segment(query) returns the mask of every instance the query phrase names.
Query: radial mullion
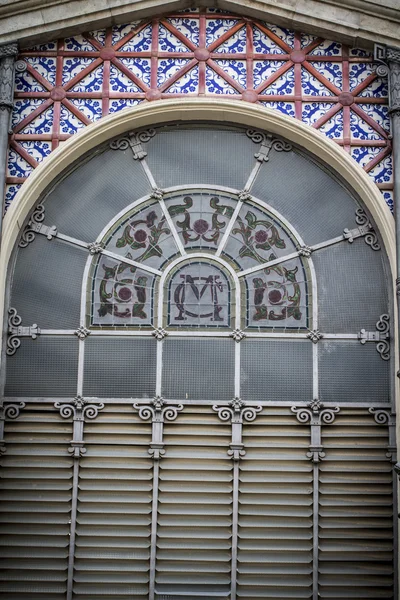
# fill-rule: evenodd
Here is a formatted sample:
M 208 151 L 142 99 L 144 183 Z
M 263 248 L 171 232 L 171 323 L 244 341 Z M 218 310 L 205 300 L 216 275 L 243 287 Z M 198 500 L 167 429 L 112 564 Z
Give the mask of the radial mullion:
M 220 256 L 226 244 L 232 229 L 235 223 L 242 206 L 243 202 L 239 200 L 231 218 L 226 228 L 225 232 L 223 236 L 216 252 L 214 256 Z
M 176 244 L 182 256 L 187 254 L 178 233 L 173 222 L 168 210 L 162 197 L 159 201 L 162 211 L 165 217 Z

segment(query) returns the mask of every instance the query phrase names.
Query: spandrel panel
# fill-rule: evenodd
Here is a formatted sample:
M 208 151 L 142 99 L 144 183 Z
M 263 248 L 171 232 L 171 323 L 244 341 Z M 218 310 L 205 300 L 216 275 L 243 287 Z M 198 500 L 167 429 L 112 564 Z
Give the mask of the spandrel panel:
M 41 328 L 54 329 L 68 328 L 75 329 L 79 326 L 81 292 L 84 269 L 89 253 L 81 248 L 72 246 L 56 240 L 49 241 L 43 236 L 37 234 L 35 240 L 26 247 L 19 249 L 17 259 L 11 293 L 11 304 L 21 317 L 23 326 L 29 326 L 35 323 Z
M 124 151 L 110 149 L 79 166 L 55 187 L 47 196 L 45 202 L 45 224 L 56 225 L 61 233 L 89 242 L 93 242 L 112 219 L 122 210 L 138 199 L 150 193 L 151 188 L 140 162 L 134 160 L 130 148 Z
M 178 185 L 193 184 L 199 184 L 220 185 L 239 190 L 243 189 L 255 163 L 254 154 L 256 147 L 247 137 L 244 131 L 227 131 L 207 128 L 189 129 L 167 130 L 158 129 L 156 134 L 146 146 L 147 155 L 146 160 L 159 187 L 166 188 Z
M 281 341 L 268 339 L 262 340 L 254 340 L 246 339 L 241 342 L 241 396 L 244 401 L 253 402 L 284 401 L 293 402 L 308 402 L 312 396 L 312 343 L 308 340 L 295 341 L 291 340 Z
M 173 399 L 228 401 L 234 397 L 234 360 L 235 342 L 231 340 L 219 340 L 173 339 L 169 338 L 163 342 L 163 364 L 162 393 L 163 397 Z
M 375 342 L 368 342 L 363 345 L 357 340 L 349 341 L 322 340 L 318 343 L 319 365 L 320 399 L 324 401 L 337 402 L 389 402 L 389 361 L 383 360 L 377 350 Z
M 25 396 L 32 397 L 37 396 L 72 397 L 76 396 L 77 390 L 78 348 L 79 340 L 74 336 L 69 337 L 63 336 L 39 336 L 35 339 L 27 338 L 21 338 L 21 345 L 12 356 L 7 357 L 5 396 Z
M 93 337 L 89 336 L 85 341 L 84 386 L 84 396 L 146 398 L 155 396 L 156 368 L 156 351 L 157 343 L 154 338 L 124 337 L 107 337 L 99 336 Z

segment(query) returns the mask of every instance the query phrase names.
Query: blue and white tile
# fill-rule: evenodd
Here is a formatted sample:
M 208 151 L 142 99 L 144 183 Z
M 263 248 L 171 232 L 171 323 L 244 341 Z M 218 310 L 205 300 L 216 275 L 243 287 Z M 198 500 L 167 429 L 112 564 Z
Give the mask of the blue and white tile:
M 73 134 L 86 126 L 76 115 L 71 112 L 61 103 L 60 120 L 60 132 L 67 134 Z
M 342 45 L 333 41 L 329 40 L 325 40 L 314 49 L 314 50 L 310 52 L 310 55 L 321 56 L 325 56 L 338 57 L 342 55 Z
M 369 175 L 374 179 L 375 183 L 393 183 L 393 170 L 392 155 L 388 155 L 372 169 L 369 171 Z
M 238 24 L 239 20 L 229 19 L 220 19 L 217 18 L 213 19 L 207 19 L 206 32 L 206 45 L 208 46 L 217 40 L 228 31 L 237 24 Z
M 77 34 L 72 37 L 66 38 L 64 41 L 64 49 L 67 50 L 81 52 L 89 51 L 92 52 L 97 50 L 82 34 Z
M 144 58 L 127 58 L 125 57 L 118 60 L 141 81 L 146 85 L 150 85 L 151 75 L 151 63 L 150 59 Z M 111 64 L 110 71 L 110 88 L 114 91 L 119 91 L 140 92 L 144 90 L 133 82 L 130 78 L 119 70 L 115 65 Z
M 316 78 L 304 68 L 302 68 L 301 73 L 302 89 L 302 93 L 306 95 L 317 96 L 333 96 L 332 92 Z
M 364 167 L 370 163 L 383 149 L 379 147 L 367 147 L 351 147 L 351 155 L 354 160 L 362 167 Z
M 392 213 L 394 213 L 394 195 L 393 191 L 384 190 L 382 193 L 383 196 L 385 201 Z
M 232 79 L 238 83 L 243 87 L 246 88 L 246 61 L 242 60 L 221 60 L 217 59 L 219 60 L 214 60 L 215 64 L 219 67 Z
M 386 77 L 384 78 L 377 77 L 377 78 L 373 80 L 370 84 L 359 93 L 358 96 L 363 97 L 368 97 L 381 98 L 388 99 L 388 81 Z
M 291 48 L 295 47 L 294 46 L 294 31 L 284 28 L 279 27 L 275 25 L 268 23 L 263 23 L 268 29 L 278 37 L 287 45 Z
M 342 68 L 342 64 L 328 61 L 326 62 L 320 62 L 312 63 L 312 66 L 330 83 L 336 86 L 341 91 L 343 83 Z
M 245 24 L 241 29 L 232 35 L 231 37 L 216 48 L 215 48 L 214 52 L 219 53 L 246 53 L 246 29 Z
M 93 122 L 101 118 L 102 114 L 102 107 L 101 100 L 97 99 L 82 99 L 74 98 L 69 100 L 86 118 Z
M 183 52 L 181 53 L 191 52 L 190 48 L 186 45 L 180 40 L 172 33 L 164 27 L 164 25 L 160 24 L 159 29 L 158 50 L 161 52 Z
M 198 46 L 199 44 L 199 19 L 197 19 L 186 17 L 181 17 L 179 18 L 167 18 L 168 22 L 174 27 L 189 40 L 195 45 Z
M 354 63 L 350 64 L 349 73 L 350 86 L 350 90 L 353 90 L 375 71 L 375 66 L 371 63 Z
M 14 127 L 27 117 L 44 103 L 45 99 L 27 98 L 13 100 L 14 102 L 12 116 L 12 127 Z
M 38 115 L 19 132 L 25 134 L 46 134 L 51 133 L 53 124 L 53 112 L 54 108 L 52 104 L 49 108 Z
M 294 77 L 294 68 L 292 67 L 273 82 L 261 93 L 264 95 L 293 95 L 295 86 Z
M 64 85 L 80 73 L 86 68 L 92 64 L 95 60 L 94 58 L 78 57 L 68 57 L 63 59 L 63 63 L 62 84 Z
M 121 47 L 118 51 L 129 52 L 143 52 L 151 50 L 152 38 L 152 26 L 153 25 L 149 24 L 134 36 Z
M 253 68 L 253 75 L 254 87 L 257 87 L 263 83 L 277 71 L 281 67 L 286 63 L 284 61 L 266 60 L 258 60 L 254 61 Z
M 57 42 L 51 42 L 44 44 L 35 46 L 30 48 L 28 51 L 39 52 L 45 52 L 56 51 L 57 49 Z
M 24 57 L 24 60 L 40 75 L 52 85 L 55 85 L 56 71 L 56 57 Z M 43 91 L 45 88 L 38 82 L 34 78 L 27 70 L 24 73 L 16 75 L 16 91 Z
M 90 34 L 98 43 L 104 46 L 105 45 L 106 37 L 106 30 L 104 29 L 99 30 L 91 31 Z
M 124 98 L 122 99 L 113 99 L 109 101 L 109 113 L 113 113 L 136 105 L 142 102 L 142 99 L 136 98 Z
M 349 57 L 368 58 L 372 58 L 372 56 L 371 52 L 369 52 L 363 49 L 355 48 L 353 48 L 349 50 Z
M 15 197 L 21 187 L 21 184 L 8 184 L 7 186 L 6 184 L 5 203 L 5 212 L 7 211 Z
M 323 133 L 323 134 L 332 139 L 341 139 L 343 136 L 343 111 L 341 110 L 337 113 L 330 119 L 320 127 L 317 129 Z
M 268 108 L 272 108 L 270 109 L 276 110 L 286 115 L 294 118 L 295 116 L 295 104 L 290 102 L 261 102 L 261 104 Z
M 164 90 L 168 93 L 181 93 L 194 94 L 198 93 L 199 87 L 199 69 L 197 64 L 195 67 L 186 73 L 166 90 Z
M 301 48 L 303 49 L 305 48 L 315 41 L 317 38 L 311 34 L 301 33 Z
M 334 105 L 333 103 L 317 102 L 308 102 L 302 104 L 302 121 L 308 124 L 308 125 L 312 125 L 316 122 L 328 112 Z
M 99 92 L 102 90 L 103 80 L 103 63 L 96 68 L 90 72 L 77 82 L 69 91 L 76 92 Z
M 39 163 L 51 153 L 51 143 L 44 141 L 38 141 L 20 141 L 19 143 L 22 148 Z
M 207 92 L 212 94 L 231 95 L 237 95 L 240 93 L 228 83 L 222 77 L 216 73 L 206 64 L 206 88 Z
M 255 26 L 253 26 L 253 45 L 255 53 L 270 54 L 285 54 L 285 51 L 274 41 L 269 37 L 268 37 L 266 33 Z
M 189 63 L 189 59 L 164 58 L 158 60 L 157 76 L 157 85 L 160 86 L 162 85 L 179 71 L 186 65 Z
M 362 104 L 358 104 L 358 108 L 362 110 L 370 117 L 388 133 L 390 132 L 390 128 L 389 107 L 383 104 Z
M 350 113 L 350 121 L 351 135 L 353 139 L 358 140 L 367 140 L 371 141 L 376 140 L 383 140 L 382 136 L 372 127 L 364 120 L 357 114 L 351 110 Z
M 33 170 L 33 168 L 14 148 L 10 148 L 9 151 L 8 156 L 7 175 L 10 177 L 28 177 Z
M 111 44 L 114 45 L 122 40 L 126 36 L 129 34 L 139 25 L 140 21 L 134 21 L 127 24 L 117 25 L 112 26 L 111 40 Z

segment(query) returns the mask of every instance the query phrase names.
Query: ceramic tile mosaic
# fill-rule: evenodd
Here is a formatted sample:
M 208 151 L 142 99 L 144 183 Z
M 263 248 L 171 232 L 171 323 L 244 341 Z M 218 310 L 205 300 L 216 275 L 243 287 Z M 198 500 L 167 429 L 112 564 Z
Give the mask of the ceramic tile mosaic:
M 389 207 L 393 209 L 393 180 L 389 129 L 387 80 L 377 77 L 371 55 L 363 49 L 351 49 L 334 41 L 296 32 L 254 19 L 245 19 L 218 9 L 198 9 L 190 8 L 176 14 L 115 26 L 108 29 L 83 33 L 23 51 L 20 56 L 27 64 L 27 70 L 16 77 L 14 110 L 12 118 L 13 132 L 11 137 L 6 197 L 6 208 L 24 181 L 43 158 L 70 136 L 101 117 L 136 105 L 143 101 L 188 96 L 232 98 L 253 102 L 302 121 L 334 140 L 371 176 L 381 190 Z

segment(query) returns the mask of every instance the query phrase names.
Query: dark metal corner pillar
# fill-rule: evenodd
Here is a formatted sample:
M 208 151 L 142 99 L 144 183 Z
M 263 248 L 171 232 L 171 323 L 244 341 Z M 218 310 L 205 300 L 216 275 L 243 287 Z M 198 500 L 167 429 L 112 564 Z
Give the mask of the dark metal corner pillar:
M 11 44 L 0 46 L 0 189 L 1 199 L 0 204 L 1 208 L 0 213 L 0 240 L 1 236 L 3 211 L 7 164 L 8 136 L 10 128 L 11 118 L 11 114 L 13 107 L 14 77 L 15 77 L 15 58 L 18 53 L 18 46 L 16 42 Z
M 388 76 L 389 94 L 389 111 L 391 123 L 391 132 L 393 143 L 394 197 L 394 205 L 396 236 L 396 289 L 397 303 L 398 325 L 398 338 L 400 344 L 400 48 L 387 47 L 386 45 L 375 44 L 374 53 L 375 60 L 378 64 L 377 71 L 378 76 Z M 397 463 L 394 467 L 396 473 L 400 476 L 400 463 Z M 400 371 L 396 374 L 400 377 Z

